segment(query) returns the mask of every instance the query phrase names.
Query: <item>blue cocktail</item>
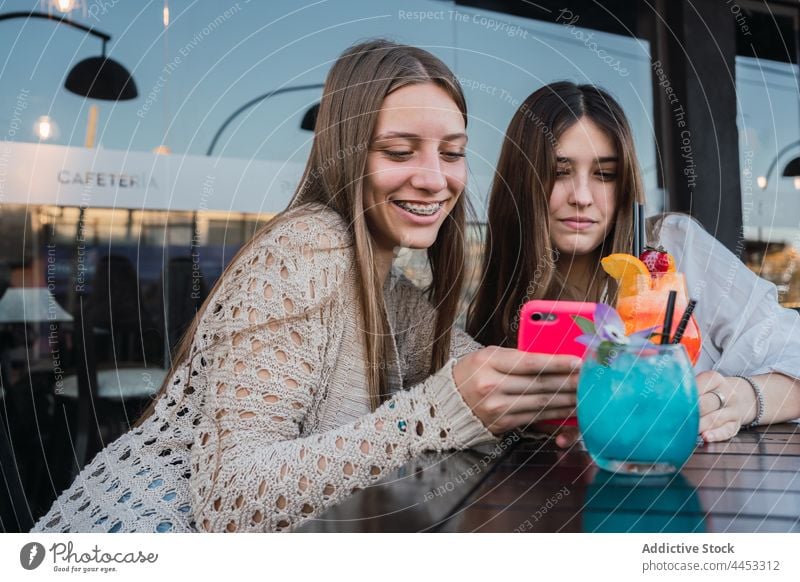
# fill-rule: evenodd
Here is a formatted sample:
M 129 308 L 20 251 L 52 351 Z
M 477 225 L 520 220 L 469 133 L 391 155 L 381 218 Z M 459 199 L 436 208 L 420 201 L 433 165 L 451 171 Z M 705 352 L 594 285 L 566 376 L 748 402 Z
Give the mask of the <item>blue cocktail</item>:
M 679 470 L 693 452 L 697 439 L 699 419 L 697 388 L 693 371 L 683 346 L 646 344 L 647 346 L 615 346 L 609 351 L 592 349 L 587 352 L 579 379 L 578 392 L 578 422 L 588 452 L 599 467 L 608 471 L 642 474 L 667 474 Z

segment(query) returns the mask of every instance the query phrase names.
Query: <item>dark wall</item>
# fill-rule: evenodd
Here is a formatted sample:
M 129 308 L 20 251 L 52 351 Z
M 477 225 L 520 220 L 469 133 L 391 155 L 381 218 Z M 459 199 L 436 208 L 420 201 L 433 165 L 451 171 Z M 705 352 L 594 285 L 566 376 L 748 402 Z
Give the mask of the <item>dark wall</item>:
M 669 195 L 670 210 L 689 213 L 699 220 L 707 229 L 737 255 L 743 251 L 742 220 L 735 70 L 737 22 L 724 3 L 717 0 L 695 0 L 691 3 L 661 0 L 656 4 L 660 18 L 655 21 L 654 64 L 654 77 L 662 178 Z

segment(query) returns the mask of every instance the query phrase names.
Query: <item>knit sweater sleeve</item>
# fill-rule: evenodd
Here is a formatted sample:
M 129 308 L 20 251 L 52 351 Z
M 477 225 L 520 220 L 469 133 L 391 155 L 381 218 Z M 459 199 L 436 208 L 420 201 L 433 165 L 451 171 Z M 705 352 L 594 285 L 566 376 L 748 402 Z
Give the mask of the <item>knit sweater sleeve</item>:
M 198 330 L 201 340 L 216 340 L 217 346 L 196 351 L 193 365 L 207 386 L 202 397 L 195 395 L 200 411 L 192 447 L 190 485 L 197 528 L 206 531 L 277 531 L 290 529 L 388 473 L 422 451 L 462 448 L 492 437 L 465 404 L 454 386 L 451 363 L 421 383 L 392 397 L 373 413 L 331 431 L 300 437 L 303 428 L 328 376 L 326 361 L 334 360 L 328 345 L 344 312 L 336 295 L 345 279 L 350 253 L 334 244 L 340 236 L 321 227 L 317 219 L 287 223 L 276 229 L 250 253 L 241 257 L 209 307 L 209 315 Z
M 454 325 L 452 331 L 451 346 L 450 351 L 451 357 L 460 358 L 470 353 L 480 350 L 483 346 L 472 338 L 466 331 Z

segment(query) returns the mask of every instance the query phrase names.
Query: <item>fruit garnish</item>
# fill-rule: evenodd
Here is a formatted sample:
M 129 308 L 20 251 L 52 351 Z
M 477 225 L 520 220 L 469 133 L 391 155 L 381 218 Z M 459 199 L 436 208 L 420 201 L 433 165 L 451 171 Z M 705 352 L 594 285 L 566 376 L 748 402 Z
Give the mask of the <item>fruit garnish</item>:
M 639 258 L 647 267 L 649 273 L 654 274 L 672 272 L 676 271 L 674 258 L 662 247 L 658 247 L 646 246 Z
M 632 255 L 624 253 L 615 253 L 601 259 L 601 266 L 611 277 L 618 281 L 619 287 L 619 296 L 623 297 L 637 294 L 637 276 L 642 275 L 646 275 L 650 276 L 650 272 L 644 262 Z

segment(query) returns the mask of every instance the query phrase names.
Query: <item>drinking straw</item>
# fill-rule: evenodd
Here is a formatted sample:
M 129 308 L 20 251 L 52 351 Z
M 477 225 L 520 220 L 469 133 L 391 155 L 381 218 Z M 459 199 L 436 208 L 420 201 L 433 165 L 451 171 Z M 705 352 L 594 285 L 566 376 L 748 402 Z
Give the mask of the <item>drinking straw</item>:
M 633 241 L 632 254 L 638 258 L 641 254 L 640 247 L 639 214 L 640 209 L 638 203 L 634 201 L 633 206 Z
M 677 295 L 677 293 L 674 289 L 669 292 L 664 322 L 662 330 L 661 345 L 665 345 L 670 343 L 670 338 L 674 313 L 674 309 Z
M 688 324 L 690 318 L 696 306 L 697 301 L 693 299 L 689 301 L 689 302 L 680 320 L 674 336 L 671 343 L 678 344 L 682 338 Z
M 646 239 L 645 222 L 645 209 L 644 204 L 637 203 L 638 209 L 638 215 L 639 227 L 638 225 L 639 233 L 639 245 L 637 257 L 641 255 L 647 243 Z

